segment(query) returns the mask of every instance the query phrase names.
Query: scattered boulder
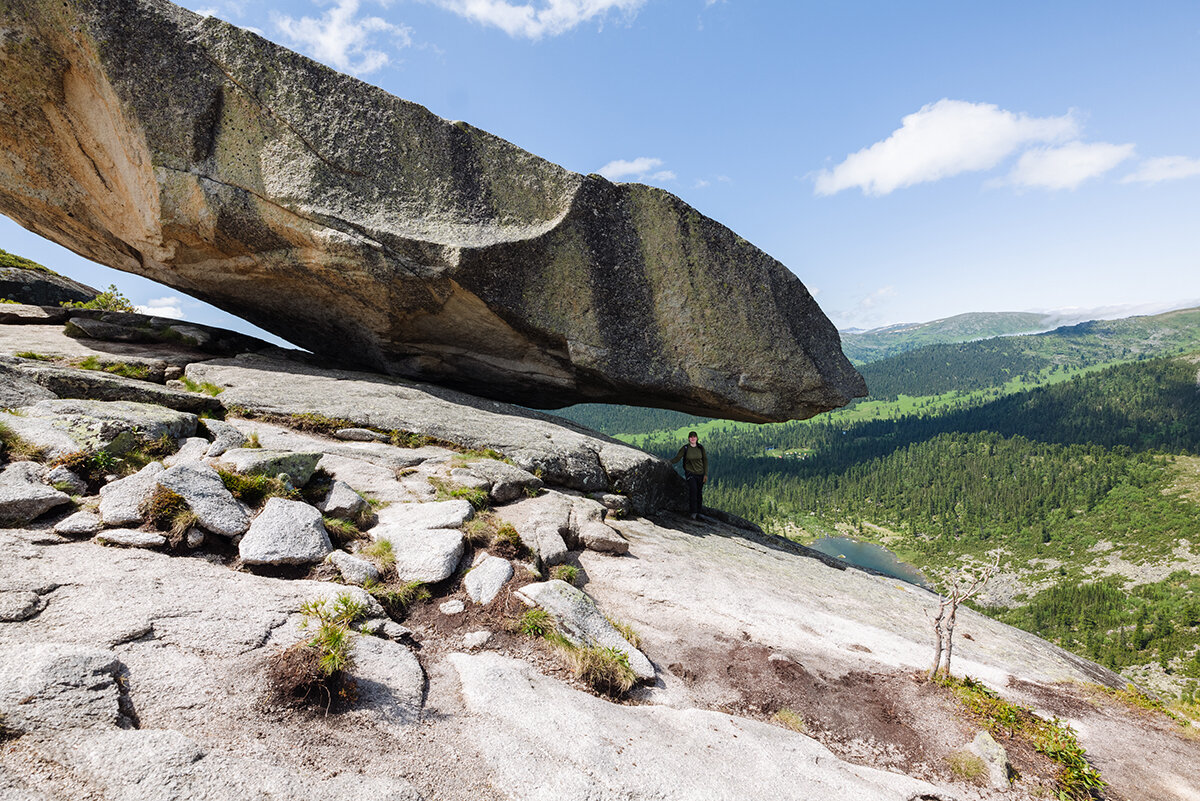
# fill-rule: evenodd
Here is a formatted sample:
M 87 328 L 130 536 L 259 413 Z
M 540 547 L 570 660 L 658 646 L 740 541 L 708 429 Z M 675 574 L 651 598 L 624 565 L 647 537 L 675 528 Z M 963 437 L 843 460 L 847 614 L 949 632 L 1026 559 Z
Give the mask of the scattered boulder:
M 0 714 L 7 728 L 24 733 L 99 726 L 106 727 L 116 726 L 120 720 L 119 700 L 120 690 L 115 676 L 122 666 L 113 652 L 93 647 L 52 643 L 26 643 L 0 646 Z
M 481 460 L 470 463 L 467 470 L 491 483 L 489 494 L 491 501 L 496 504 L 503 504 L 524 497 L 530 492 L 535 492 L 543 487 L 543 481 L 531 472 L 497 460 Z
M 357 682 L 358 706 L 375 712 L 389 722 L 409 723 L 417 720 L 423 707 L 425 688 L 425 675 L 417 658 L 409 648 L 393 640 L 374 637 L 357 638 L 354 647 L 354 665 L 351 672 Z
M 513 575 L 513 568 L 509 560 L 488 554 L 466 573 L 463 580 L 463 586 L 471 600 L 481 605 L 489 604 Z
M 201 437 L 188 437 L 177 451 L 162 460 L 165 466 L 169 468 L 187 462 L 199 462 L 205 457 L 211 445 L 208 440 Z
M 96 540 L 103 544 L 135 548 L 163 548 L 167 543 L 166 537 L 158 532 L 124 528 L 105 529 L 101 534 L 97 535 Z
M 592 493 L 591 498 L 599 502 L 609 511 L 621 516 L 625 516 L 631 512 L 629 498 L 623 495 L 599 492 L 597 493 Z
M 492 632 L 485 630 L 470 632 L 463 636 L 463 648 L 466 650 L 476 650 L 484 647 L 489 643 L 492 638 Z
M 335 549 L 327 558 L 338 570 L 343 579 L 350 584 L 363 585 L 370 581 L 378 581 L 381 577 L 378 569 L 372 562 Z
M 577 539 L 580 547 L 594 551 L 619 555 L 629 552 L 629 543 L 616 531 L 602 522 L 587 522 L 577 531 Z
M 375 538 L 385 538 L 386 534 L 396 530 L 449 529 L 458 528 L 473 517 L 474 509 L 467 500 L 455 500 L 421 503 L 396 503 L 378 511 L 376 531 L 380 532 Z
M 357 519 L 371 508 L 369 503 L 345 482 L 336 479 L 332 484 L 327 495 L 316 507 L 329 516 L 351 519 Z
M 450 479 L 456 485 L 471 489 L 481 490 L 490 494 L 492 486 L 492 482 L 470 470 L 465 468 L 453 468 L 450 472 Z
M 248 356 L 188 364 L 187 373 L 192 380 L 214 382 L 227 388 L 220 398 L 227 404 L 273 414 L 316 414 L 426 435 L 473 449 L 495 449 L 527 472 L 538 472 L 546 483 L 586 492 L 617 490 L 629 497 L 632 512 L 642 514 L 681 505 L 686 497 L 683 479 L 663 460 L 565 420 L 517 406 L 483 402 L 478 398 L 442 388 L 364 373 L 315 367 L 261 356 Z M 424 449 L 392 448 L 376 443 L 329 443 L 347 450 L 326 450 L 348 456 L 366 457 L 368 446 L 387 450 L 393 457 L 411 455 L 409 464 L 394 463 L 397 468 L 419 463 L 428 458 Z
M 443 615 L 451 616 L 463 613 L 465 610 L 465 603 L 459 599 L 452 599 L 439 605 L 439 610 Z
M 108 483 L 100 489 L 99 515 L 106 526 L 119 526 L 140 523 L 144 520 L 143 505 L 157 485 L 157 478 L 164 470 L 164 466 L 159 462 L 151 462 L 133 475 Z
M 987 768 L 989 785 L 993 788 L 1007 790 L 1010 786 L 1010 767 L 1006 749 L 1002 746 L 986 731 L 980 731 L 968 748 L 970 752 L 979 757 Z
M 244 564 L 251 565 L 294 565 L 318 562 L 333 550 L 319 511 L 305 503 L 274 497 L 268 500 L 263 510 L 253 521 L 239 544 L 239 554 Z
M 0 591 L 0 622 L 16 622 L 28 619 L 40 612 L 45 606 L 45 600 L 35 592 L 24 590 L 14 590 L 10 591 Z
M 52 469 L 47 473 L 45 479 L 46 483 L 71 495 L 86 495 L 88 488 L 87 483 L 72 471 L 64 466 L 60 466 Z
M 220 456 L 222 461 L 232 466 L 240 473 L 273 476 L 285 473 L 298 488 L 308 482 L 322 456 L 320 452 L 287 452 L 256 448 L 248 448 L 240 447 L 227 450 Z
M 218 472 L 211 466 L 202 462 L 186 462 L 176 465 L 158 474 L 156 480 L 158 485 L 173 491 L 181 496 L 196 515 L 198 525 L 207 531 L 231 538 L 246 532 L 250 524 L 249 516 L 245 508 L 225 486 Z
M 239 448 L 247 442 L 247 438 L 236 427 L 229 423 L 219 420 L 207 419 L 203 422 L 213 440 L 208 449 L 206 455 L 212 458 L 221 456 L 229 449 Z
M 11 524 L 24 523 L 36 518 L 53 508 L 70 502 L 70 496 L 65 493 L 47 485 L 42 481 L 45 470 L 41 465 L 33 462 L 16 462 L 7 466 L 0 475 L 0 522 Z
M 555 579 L 545 582 L 530 584 L 516 591 L 517 596 L 529 605 L 542 608 L 553 616 L 562 634 L 578 645 L 614 648 L 627 654 L 630 666 L 639 679 L 646 681 L 652 680 L 656 676 L 654 667 L 642 652 L 632 646 L 597 608 L 593 600 L 581 590 L 563 581 Z
M 94 512 L 87 510 L 81 510 L 72 514 L 55 524 L 53 531 L 60 536 L 73 537 L 91 536 L 100 530 L 103 524 L 101 517 Z
M 501 520 L 510 524 L 516 529 L 524 545 L 540 558 L 543 563 L 550 565 L 560 564 L 566 560 L 568 551 L 565 535 L 569 535 L 573 501 L 572 497 L 556 492 L 547 492 L 535 498 L 528 498 L 497 509 L 496 514 Z
M 395 573 L 400 581 L 419 581 L 423 583 L 434 583 L 442 581 L 452 575 L 462 556 L 464 549 L 464 539 L 461 531 L 448 529 L 401 529 L 391 528 L 384 530 L 378 525 L 371 533 L 376 540 L 387 540 L 391 542 L 395 559 Z

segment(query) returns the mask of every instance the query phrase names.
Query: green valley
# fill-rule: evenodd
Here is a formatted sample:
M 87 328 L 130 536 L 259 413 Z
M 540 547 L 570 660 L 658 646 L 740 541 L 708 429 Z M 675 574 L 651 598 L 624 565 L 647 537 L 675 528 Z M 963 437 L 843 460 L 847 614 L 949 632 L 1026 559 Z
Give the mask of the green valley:
M 768 530 L 806 543 L 827 535 L 849 536 L 886 546 L 936 581 L 958 566 L 980 561 L 999 548 L 1003 570 L 982 598 L 990 614 L 1124 672 L 1130 678 L 1175 695 L 1193 693 L 1200 676 L 1200 451 L 1200 309 L 1077 325 L 1044 334 L 929 346 L 861 366 L 873 397 L 811 420 L 761 426 L 621 407 L 577 407 L 566 414 L 661 455 L 672 456 L 689 428 L 699 430 L 714 468 L 705 502 L 753 520 Z

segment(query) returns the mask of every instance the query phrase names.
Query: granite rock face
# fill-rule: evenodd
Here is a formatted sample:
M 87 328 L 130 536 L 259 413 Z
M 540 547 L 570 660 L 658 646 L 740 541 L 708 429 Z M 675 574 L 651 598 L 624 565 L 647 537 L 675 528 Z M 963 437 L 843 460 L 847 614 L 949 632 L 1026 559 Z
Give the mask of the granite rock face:
M 0 212 L 86 257 L 187 291 L 314 351 L 362 366 L 544 409 L 582 401 L 633 403 L 756 422 L 808 417 L 865 394 L 865 384 L 841 353 L 839 336 L 800 281 L 783 264 L 663 190 L 572 173 L 465 123 L 449 121 L 212 17 L 201 17 L 162 0 L 10 0 L 0 52 L 0 148 L 12 155 L 0 164 Z

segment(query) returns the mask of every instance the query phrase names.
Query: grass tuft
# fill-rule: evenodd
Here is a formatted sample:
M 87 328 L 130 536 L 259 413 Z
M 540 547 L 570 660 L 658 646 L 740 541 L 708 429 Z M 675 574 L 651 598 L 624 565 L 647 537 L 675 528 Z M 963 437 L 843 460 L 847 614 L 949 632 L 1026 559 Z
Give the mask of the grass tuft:
M 467 500 L 475 510 L 480 510 L 487 508 L 489 503 L 489 496 L 487 491 L 481 488 L 475 488 L 459 485 L 441 478 L 434 476 L 428 480 L 436 491 L 436 499 L 440 501 L 459 499 Z
M 517 621 L 516 628 L 518 632 L 527 636 L 544 637 L 556 629 L 553 617 L 545 610 L 536 608 L 525 611 Z
M 519 532 L 511 524 L 505 523 L 499 527 L 492 538 L 491 547 L 496 554 L 507 558 L 521 558 L 527 553 L 527 549 L 521 539 Z
M 987 776 L 987 766 L 979 756 L 969 752 L 956 752 L 948 755 L 945 759 L 950 772 L 957 780 L 978 783 Z
M 370 593 L 384 608 L 391 617 L 396 620 L 403 620 L 408 611 L 414 604 L 427 601 L 432 597 L 427 588 L 419 580 L 397 585 L 383 585 L 377 584 L 367 588 Z
M 0 451 L 9 461 L 32 460 L 40 460 L 45 458 L 45 449 L 33 444 L 16 434 L 7 424 L 0 422 Z
M 776 723 L 797 733 L 807 733 L 807 729 L 803 719 L 799 714 L 792 710 L 785 707 L 780 709 L 772 716 L 771 720 Z
M 280 497 L 292 500 L 298 499 L 299 492 L 290 488 L 277 478 L 261 475 L 244 474 L 230 470 L 218 468 L 218 473 L 227 489 L 239 500 L 255 508 L 262 506 L 270 497 Z
M 580 574 L 579 568 L 573 565 L 565 564 L 554 566 L 551 571 L 551 578 L 561 580 L 575 586 Z
M 185 376 L 183 376 L 179 379 L 187 391 L 205 394 L 215 397 L 223 392 L 224 388 L 209 382 L 197 382 Z
M 359 553 L 373 560 L 377 565 L 384 573 L 394 567 L 396 561 L 394 551 L 394 547 L 391 541 L 386 539 L 380 539 L 361 549 Z

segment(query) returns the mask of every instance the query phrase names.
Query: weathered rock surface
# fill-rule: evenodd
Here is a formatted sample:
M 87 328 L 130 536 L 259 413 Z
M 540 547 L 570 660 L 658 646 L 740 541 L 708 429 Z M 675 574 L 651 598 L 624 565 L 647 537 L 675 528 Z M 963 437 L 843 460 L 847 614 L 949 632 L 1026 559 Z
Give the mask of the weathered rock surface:
M 0 267 L 0 298 L 15 301 L 20 304 L 27 304 L 41 306 L 57 306 L 65 302 L 85 302 L 95 297 L 100 292 L 88 286 L 48 270 L 28 269 L 17 267 Z
M 365 584 L 369 581 L 378 581 L 380 577 L 379 569 L 371 562 L 339 550 L 334 550 L 327 558 L 338 570 L 343 579 L 349 583 L 359 585 Z
M 233 466 L 238 472 L 270 476 L 286 474 L 294 485 L 298 487 L 308 482 L 316 468 L 322 454 L 318 452 L 299 453 L 274 451 L 263 448 L 241 448 L 228 449 L 220 456 L 221 461 Z
M 250 524 L 249 514 L 225 486 L 220 476 L 214 468 L 207 464 L 199 462 L 183 462 L 158 474 L 156 478 L 157 484 L 175 492 L 181 496 L 196 515 L 198 525 L 207 531 L 227 537 L 233 537 L 246 532 Z
M 986 731 L 980 731 L 969 747 L 969 751 L 979 757 L 987 768 L 989 782 L 992 787 L 998 789 L 1008 789 L 1010 785 L 1009 776 L 1009 762 L 1006 749 L 1002 746 Z
M 64 466 L 59 466 L 48 471 L 45 478 L 46 483 L 72 495 L 85 495 L 88 488 L 86 482 L 73 472 Z
M 149 497 L 157 483 L 157 478 L 165 470 L 161 462 L 151 462 L 133 475 L 111 482 L 100 489 L 99 514 L 105 525 L 114 526 L 142 523 L 144 517 L 141 506 Z
M 18 410 L 18 414 L 0 413 L 0 419 L 22 438 L 45 449 L 50 457 L 58 457 L 80 450 L 106 449 L 120 454 L 142 441 L 153 441 L 165 436 L 175 439 L 191 436 L 196 431 L 197 415 L 152 404 L 129 401 L 107 401 L 71 399 L 41 401 Z
M 378 511 L 378 522 L 371 535 L 378 539 L 396 531 L 410 531 L 434 529 L 453 529 L 461 526 L 474 515 L 474 509 L 468 501 L 458 499 L 423 503 L 403 503 L 393 504 Z
M 270 759 L 254 759 L 203 746 L 179 731 L 167 730 L 117 730 L 72 732 L 36 747 L 43 759 L 62 763 L 89 790 L 109 801 L 193 801 L 200 799 L 286 798 L 295 801 L 358 801 L 366 795 L 379 801 L 420 801 L 421 796 L 404 779 L 362 775 L 352 772 L 335 775 L 317 775 L 280 766 Z
M 333 550 L 319 511 L 305 503 L 274 497 L 268 500 L 262 511 L 253 521 L 239 544 L 239 554 L 244 564 L 261 565 L 286 565 L 305 564 L 319 561 Z
M 0 212 L 86 256 L 187 291 L 318 353 L 527 405 L 554 406 L 585 400 L 661 405 L 701 414 L 758 421 L 807 417 L 865 394 L 865 386 L 841 352 L 837 333 L 800 281 L 780 263 L 663 190 L 571 173 L 469 125 L 446 120 L 212 17 L 194 15 L 161 0 L 98 0 L 68 7 L 50 0 L 19 0 L 6 30 L 6 46 L 22 55 L 2 61 L 0 146 L 13 155 L 0 166 Z
M 630 666 L 640 680 L 652 680 L 656 674 L 654 667 L 644 654 L 628 642 L 597 607 L 594 601 L 583 591 L 563 581 L 555 579 L 550 581 L 526 585 L 515 593 L 527 603 L 542 608 L 554 617 L 562 634 L 577 644 L 599 647 L 615 648 L 628 656 Z
M 213 439 L 206 452 L 206 456 L 215 458 L 222 455 L 228 450 L 240 447 L 246 443 L 247 439 L 236 427 L 229 423 L 219 420 L 205 419 L 204 424 Z
M 56 507 L 71 502 L 69 495 L 43 483 L 45 468 L 35 462 L 16 462 L 6 466 L 0 476 L 0 522 L 11 524 L 27 522 Z
M 43 728 L 74 728 L 94 726 L 116 726 L 120 718 L 119 703 L 120 692 L 116 677 L 120 664 L 114 653 L 98 648 L 67 644 L 46 643 L 21 646 L 0 644 L 0 714 L 6 726 L 18 732 L 28 732 Z
M 527 492 L 539 491 L 543 486 L 543 481 L 530 472 L 506 463 L 492 459 L 485 459 L 471 462 L 466 470 L 490 482 L 489 497 L 493 503 L 504 504 L 525 496 Z
M 370 508 L 367 501 L 345 482 L 336 479 L 332 484 L 326 497 L 316 507 L 325 514 L 346 519 L 354 519 L 365 513 Z
M 509 560 L 494 556 L 488 555 L 472 567 L 463 580 L 463 586 L 469 597 L 475 602 L 482 605 L 487 605 L 493 600 L 505 584 L 513 575 L 513 568 Z
M 124 547 L 137 548 L 160 548 L 166 545 L 167 541 L 165 536 L 155 531 L 146 531 L 138 529 L 120 528 L 112 528 L 104 531 L 97 536 L 98 540 L 105 544 Z
M 857 801 L 907 801 L 950 797 L 932 785 L 897 774 L 843 762 L 813 739 L 764 723 L 710 711 L 614 705 L 544 677 L 525 664 L 490 652 L 476 655 L 452 654 L 449 658 L 461 678 L 465 703 L 476 719 L 471 734 L 513 798 L 546 799 L 573 798 L 615 798 L 643 801 L 654 799 L 853 799 Z
M 25 620 L 40 612 L 45 606 L 45 601 L 41 596 L 34 592 L 26 590 L 14 590 L 12 591 L 0 591 L 0 622 L 17 622 Z
M 102 525 L 102 520 L 96 513 L 86 510 L 81 510 L 67 517 L 55 524 L 53 531 L 61 536 L 90 536 L 99 531 Z
M 377 540 L 391 541 L 395 558 L 395 572 L 400 582 L 419 581 L 425 583 L 435 583 L 446 579 L 454 572 L 464 552 L 464 540 L 461 531 L 448 529 L 385 529 L 381 526 L 371 531 L 371 535 Z
M 222 408 L 220 401 L 211 396 L 175 390 L 147 381 L 110 374 L 102 371 L 34 364 L 26 364 L 20 369 L 23 373 L 59 398 L 89 399 L 103 401 L 128 401 L 158 405 L 190 413 L 214 412 Z
M 208 381 L 226 387 L 220 398 L 226 403 L 269 414 L 293 414 L 314 413 L 380 427 L 414 432 L 475 449 L 495 449 L 529 472 L 539 471 L 545 482 L 587 492 L 606 491 L 613 486 L 630 499 L 632 510 L 642 514 L 685 499 L 682 479 L 661 459 L 563 419 L 498 402 L 489 402 L 456 391 L 353 371 L 326 369 L 255 355 L 248 355 L 233 359 L 221 359 L 189 365 L 186 375 L 197 382 Z M 380 444 L 344 442 L 338 453 L 371 453 L 371 448 L 406 452 Z M 252 430 L 256 424 L 251 420 L 244 430 Z M 418 449 L 414 450 L 416 462 L 422 461 Z
M 165 466 L 169 468 L 179 464 L 201 461 L 206 455 L 212 443 L 202 437 L 187 437 L 175 453 L 168 456 L 162 460 Z

